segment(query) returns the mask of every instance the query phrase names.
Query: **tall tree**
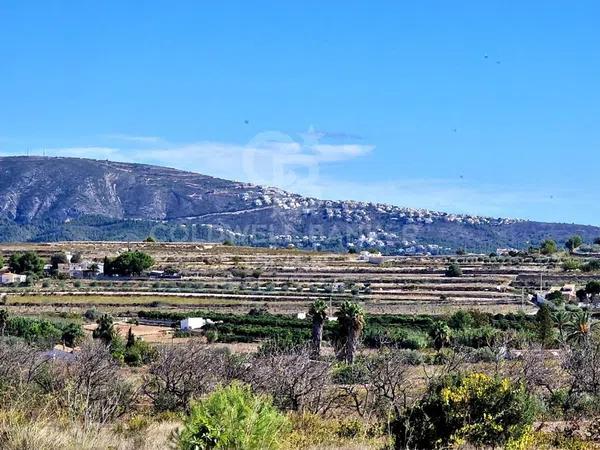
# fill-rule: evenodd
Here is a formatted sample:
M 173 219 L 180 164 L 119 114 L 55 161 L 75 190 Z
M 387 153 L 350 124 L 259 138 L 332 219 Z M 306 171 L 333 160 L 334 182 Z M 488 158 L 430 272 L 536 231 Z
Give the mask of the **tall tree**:
M 8 321 L 8 314 L 7 310 L 1 308 L 0 313 L 0 333 L 3 337 L 5 333 L 5 329 Z
M 127 335 L 126 348 L 130 348 L 134 346 L 136 342 L 135 340 L 135 336 L 132 330 L 132 327 L 129 327 L 128 333 Z
M 554 340 L 554 322 L 552 316 L 551 311 L 548 305 L 542 304 L 536 315 L 537 324 L 536 325 L 537 331 L 537 335 L 538 339 L 542 345 L 546 348 L 550 347 Z
M 50 263 L 52 267 L 52 273 L 55 274 L 57 273 L 59 264 L 66 264 L 69 262 L 67 256 L 64 252 L 60 252 L 52 255 L 50 259 Z
M 570 252 L 572 252 L 583 244 L 583 240 L 580 235 L 575 235 L 570 238 L 566 241 L 565 246 Z
M 110 345 L 113 341 L 117 333 L 114 327 L 113 321 L 112 317 L 107 314 L 103 314 L 97 321 L 98 326 L 93 332 L 93 338 L 102 340 L 106 345 Z
M 326 302 L 320 299 L 312 303 L 310 306 L 308 314 L 312 319 L 312 337 L 313 357 L 320 357 L 324 323 L 327 318 L 327 306 Z
M 365 324 L 364 310 L 358 303 L 345 301 L 339 308 L 336 314 L 342 335 L 343 342 L 342 355 L 345 362 L 349 364 L 353 364 L 358 343 L 361 334 L 364 328 Z
M 140 274 L 154 265 L 154 259 L 149 255 L 139 251 L 127 251 L 112 259 L 105 259 L 105 274 L 106 272 L 106 265 L 108 262 L 109 270 L 109 274 L 117 274 L 123 276 L 135 276 Z
M 585 289 L 586 293 L 590 295 L 593 301 L 595 297 L 599 295 L 600 295 L 600 282 L 595 280 L 594 280 L 587 283 Z
M 44 267 L 44 261 L 34 252 L 29 251 L 24 253 L 16 253 L 11 256 L 9 262 L 10 270 L 16 273 L 23 274 L 29 272 L 39 276 L 43 273 Z
M 553 240 L 550 239 L 543 241 L 540 247 L 540 252 L 545 255 L 550 255 L 556 253 L 558 250 L 557 243 Z

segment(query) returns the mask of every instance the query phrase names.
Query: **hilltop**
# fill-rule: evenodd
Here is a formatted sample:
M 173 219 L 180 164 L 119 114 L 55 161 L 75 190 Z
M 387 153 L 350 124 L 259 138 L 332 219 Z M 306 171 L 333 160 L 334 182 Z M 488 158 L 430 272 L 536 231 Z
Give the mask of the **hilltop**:
M 74 158 L 20 157 L 0 157 L 0 241 L 106 240 L 140 240 L 151 234 L 161 240 L 230 240 L 240 243 L 258 246 L 279 245 L 340 250 L 355 246 L 359 248 L 378 247 L 389 253 L 421 252 L 442 253 L 461 247 L 472 250 L 491 251 L 499 247 L 524 247 L 550 237 L 562 242 L 575 233 L 588 241 L 600 236 L 600 227 L 569 224 L 562 224 L 455 214 L 366 202 L 321 200 L 286 192 L 280 189 L 226 180 L 184 171 L 148 165 Z

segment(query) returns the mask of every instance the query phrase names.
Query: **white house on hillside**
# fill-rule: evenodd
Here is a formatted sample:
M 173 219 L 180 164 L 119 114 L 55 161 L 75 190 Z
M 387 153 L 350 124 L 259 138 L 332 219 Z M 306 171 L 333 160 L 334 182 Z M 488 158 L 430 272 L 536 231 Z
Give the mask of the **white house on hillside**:
M 15 284 L 22 283 L 26 282 L 27 276 L 25 275 L 21 275 L 8 272 L 1 274 L 1 283 L 4 284 Z

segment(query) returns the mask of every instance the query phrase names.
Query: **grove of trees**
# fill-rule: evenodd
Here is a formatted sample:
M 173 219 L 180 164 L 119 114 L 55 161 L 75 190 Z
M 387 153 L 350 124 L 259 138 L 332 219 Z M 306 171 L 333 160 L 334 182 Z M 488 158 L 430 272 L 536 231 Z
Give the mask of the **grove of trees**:
M 114 258 L 105 257 L 104 262 L 104 273 L 107 275 L 134 276 L 138 276 L 154 265 L 154 259 L 149 255 L 139 251 L 127 251 Z

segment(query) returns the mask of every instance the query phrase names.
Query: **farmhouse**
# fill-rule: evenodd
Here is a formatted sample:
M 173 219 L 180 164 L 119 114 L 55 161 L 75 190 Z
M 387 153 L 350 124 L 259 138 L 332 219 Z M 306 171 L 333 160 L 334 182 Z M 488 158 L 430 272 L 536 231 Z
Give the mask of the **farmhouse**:
M 214 324 L 213 320 L 201 318 L 188 318 L 181 320 L 180 325 L 181 330 L 188 331 L 204 328 L 203 327 L 208 324 Z
M 72 278 L 91 278 L 104 273 L 104 263 L 97 263 L 90 261 L 84 261 L 79 263 L 64 263 L 58 264 L 57 268 L 57 272 L 60 274 L 66 275 Z
M 22 283 L 26 282 L 27 276 L 25 275 L 21 275 L 8 272 L 1 274 L 1 283 L 4 284 L 13 284 Z

